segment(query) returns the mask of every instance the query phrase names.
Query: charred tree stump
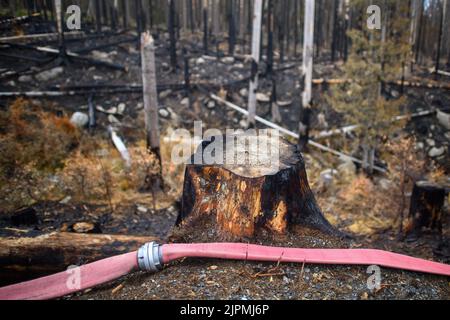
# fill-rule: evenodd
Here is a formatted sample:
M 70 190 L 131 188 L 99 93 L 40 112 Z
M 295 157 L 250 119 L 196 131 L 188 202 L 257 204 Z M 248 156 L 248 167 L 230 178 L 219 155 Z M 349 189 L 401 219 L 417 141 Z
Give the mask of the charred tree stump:
M 413 240 L 420 236 L 422 228 L 428 228 L 432 230 L 437 230 L 440 235 L 442 231 L 442 224 L 444 211 L 443 207 L 446 195 L 446 189 L 442 186 L 425 181 L 419 181 L 415 183 L 411 197 L 409 215 L 412 220 L 407 233 L 407 238 Z
M 290 231 L 290 226 L 298 224 L 318 229 L 329 234 L 343 236 L 325 218 L 317 204 L 314 196 L 309 187 L 303 158 L 296 146 L 279 137 L 270 137 L 266 139 L 258 135 L 256 144 L 260 146 L 267 145 L 267 148 L 251 148 L 256 145 L 254 140 L 248 140 L 248 147 L 246 152 L 242 153 L 245 144 L 241 140 L 245 135 L 215 136 L 209 141 L 204 141 L 191 158 L 191 163 L 196 163 L 194 159 L 202 159 L 206 151 L 219 141 L 224 141 L 227 149 L 233 136 L 238 142 L 234 148 L 236 159 L 240 159 L 242 164 L 229 164 L 229 150 L 223 150 L 223 164 L 188 164 L 185 171 L 184 187 L 180 213 L 176 224 L 182 227 L 200 227 L 205 218 L 210 218 L 220 235 L 242 238 L 254 238 L 261 230 L 266 230 L 271 233 L 282 234 Z M 255 164 L 255 159 L 270 159 L 270 163 Z M 280 161 L 275 164 L 277 157 Z

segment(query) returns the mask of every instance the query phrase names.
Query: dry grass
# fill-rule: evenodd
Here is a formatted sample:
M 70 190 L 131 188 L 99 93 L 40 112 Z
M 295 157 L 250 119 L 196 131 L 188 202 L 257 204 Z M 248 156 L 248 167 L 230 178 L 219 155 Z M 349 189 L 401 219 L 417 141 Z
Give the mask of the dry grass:
M 101 134 L 93 136 L 84 133 L 73 126 L 67 117 L 59 117 L 25 100 L 18 99 L 6 111 L 0 112 L 0 170 L 0 193 L 3 195 L 0 200 L 0 208 L 6 212 L 41 201 L 57 201 L 69 196 L 74 203 L 87 203 L 109 205 L 113 211 L 116 205 L 131 201 L 139 201 L 139 203 L 153 203 L 151 194 L 141 192 L 146 176 L 160 171 L 156 156 L 147 152 L 145 141 L 141 140 L 127 146 L 132 159 L 131 167 L 127 168 L 119 153 L 108 138 L 104 138 Z M 162 145 L 165 160 L 164 175 L 168 192 L 158 195 L 158 206 L 166 205 L 173 194 L 181 192 L 183 172 L 184 167 L 174 167 L 169 165 L 170 149 Z
M 55 176 L 64 166 L 64 161 L 77 146 L 80 134 L 78 130 L 72 125 L 67 117 L 59 117 L 54 114 L 43 111 L 40 107 L 22 99 L 17 99 L 8 110 L 0 112 L 0 193 L 3 195 L 0 200 L 0 207 L 6 211 L 20 207 L 51 195 L 54 187 L 57 183 Z

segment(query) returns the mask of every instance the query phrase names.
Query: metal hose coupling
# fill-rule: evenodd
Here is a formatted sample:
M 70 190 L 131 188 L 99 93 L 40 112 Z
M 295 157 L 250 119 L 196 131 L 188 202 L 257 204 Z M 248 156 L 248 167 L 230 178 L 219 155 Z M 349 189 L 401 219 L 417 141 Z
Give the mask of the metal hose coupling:
M 158 243 L 154 242 L 149 242 L 140 247 L 138 251 L 138 261 L 139 269 L 143 271 L 157 272 L 163 268 L 162 259 L 162 252 L 161 247 Z

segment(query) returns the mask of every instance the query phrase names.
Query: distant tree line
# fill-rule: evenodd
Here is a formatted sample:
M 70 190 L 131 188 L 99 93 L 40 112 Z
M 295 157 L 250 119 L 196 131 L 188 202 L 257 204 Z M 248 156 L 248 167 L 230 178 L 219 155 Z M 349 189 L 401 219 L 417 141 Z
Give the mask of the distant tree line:
M 80 5 L 82 14 L 82 27 L 100 30 L 108 28 L 119 30 L 127 29 L 150 30 L 154 33 L 167 30 L 170 22 L 170 5 L 173 1 L 174 9 L 173 26 L 176 30 L 175 36 L 180 37 L 194 33 L 202 34 L 207 30 L 207 43 L 213 43 L 217 40 L 226 40 L 229 46 L 228 53 L 233 55 L 236 50 L 249 54 L 252 29 L 253 0 L 63 0 L 64 8 L 72 4 Z M 436 59 L 440 60 L 438 67 L 450 66 L 450 6 L 447 0 L 397 0 L 394 5 L 384 6 L 382 1 L 357 0 L 365 5 L 378 4 L 382 7 L 382 19 L 396 19 L 401 6 L 407 6 L 406 14 L 409 24 L 409 41 L 413 49 L 412 62 L 431 67 L 436 65 Z M 319 60 L 330 60 L 347 59 L 350 42 L 347 31 L 351 29 L 362 29 L 368 16 L 355 7 L 350 0 L 315 0 L 314 57 Z M 261 36 L 261 46 L 266 49 L 270 45 L 279 61 L 300 58 L 304 20 L 304 0 L 263 0 L 263 10 Z M 2 17 L 37 14 L 49 20 L 54 19 L 52 0 L 0 0 Z M 395 37 L 395 28 L 388 31 L 387 37 Z M 261 56 L 268 50 L 261 50 Z M 272 31 L 272 39 L 267 35 Z

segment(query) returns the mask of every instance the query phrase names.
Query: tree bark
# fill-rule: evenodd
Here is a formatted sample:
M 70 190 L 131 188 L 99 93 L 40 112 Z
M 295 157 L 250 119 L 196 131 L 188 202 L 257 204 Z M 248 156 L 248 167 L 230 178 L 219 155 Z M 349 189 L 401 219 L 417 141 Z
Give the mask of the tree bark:
M 169 17 L 168 26 L 170 42 L 170 60 L 171 66 L 173 71 L 176 71 L 177 65 L 176 45 L 175 30 L 175 5 L 174 0 L 168 0 L 169 2 Z
M 177 223 L 182 226 L 201 228 L 203 221 L 209 217 L 213 222 L 218 232 L 226 237 L 253 238 L 263 229 L 276 234 L 282 234 L 288 232 L 291 225 L 302 224 L 336 235 L 341 235 L 324 217 L 316 202 L 308 183 L 303 159 L 296 147 L 280 137 L 272 131 L 270 135 L 261 135 L 261 130 L 259 135 L 240 135 L 216 136 L 211 139 L 212 142 L 204 142 L 197 150 L 186 167 L 181 211 Z M 194 161 L 203 157 L 218 145 L 222 146 L 223 141 L 226 146 L 221 155 L 222 164 L 204 164 L 208 161 Z
M 154 41 L 150 33 L 146 32 L 141 34 L 141 49 L 142 71 L 143 90 L 144 104 L 147 147 L 150 151 L 155 153 L 160 158 L 159 120 L 158 111 L 158 105 L 156 83 L 155 54 Z
M 236 33 L 235 12 L 235 1 L 237 0 L 229 0 L 227 1 L 228 11 L 228 28 L 229 26 L 228 33 L 228 53 L 230 56 L 234 55 L 235 46 L 236 42 Z
M 101 12 L 101 7 L 100 0 L 94 0 L 95 2 L 95 13 L 96 31 L 97 33 L 101 33 L 102 29 Z
M 216 42 L 220 32 L 220 5 L 219 0 L 211 0 L 213 1 L 212 8 L 213 6 L 212 12 L 213 10 L 213 32 Z
M 408 238 L 416 238 L 420 235 L 422 228 L 428 228 L 432 230 L 437 230 L 440 235 L 442 232 L 442 222 L 444 219 L 443 215 L 444 213 L 443 206 L 447 193 L 444 187 L 436 184 L 425 181 L 419 181 L 415 183 L 411 197 L 409 215 L 412 220 L 407 232 Z
M 302 96 L 302 113 L 299 125 L 299 130 L 300 134 L 299 145 L 302 149 L 308 143 L 309 135 L 310 120 L 312 92 L 312 84 L 314 37 L 314 0 L 305 0 L 304 27 L 303 61 L 302 66 L 304 77 L 304 90 Z
M 260 53 L 261 24 L 262 8 L 262 0 L 255 0 L 254 5 L 253 25 L 252 40 L 252 54 L 251 77 L 249 87 L 248 109 L 249 113 L 248 118 L 249 125 L 253 126 L 255 125 L 256 107 L 256 93 L 258 86 L 258 73 Z
M 436 54 L 435 69 L 435 79 L 438 79 L 440 64 L 441 50 L 441 43 L 442 39 L 443 27 L 445 21 L 446 1 L 447 0 L 443 0 L 444 2 L 439 4 L 440 10 L 441 8 L 440 13 L 441 13 L 440 18 L 438 38 Z
M 130 236 L 124 235 L 88 234 L 84 234 L 65 232 L 57 232 L 48 234 L 40 234 L 30 237 L 8 238 L 4 237 L 0 237 L 0 282 L 4 285 L 62 271 L 71 265 L 84 264 L 115 255 L 126 253 L 137 249 L 144 243 L 157 240 L 153 237 Z

